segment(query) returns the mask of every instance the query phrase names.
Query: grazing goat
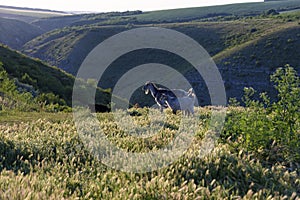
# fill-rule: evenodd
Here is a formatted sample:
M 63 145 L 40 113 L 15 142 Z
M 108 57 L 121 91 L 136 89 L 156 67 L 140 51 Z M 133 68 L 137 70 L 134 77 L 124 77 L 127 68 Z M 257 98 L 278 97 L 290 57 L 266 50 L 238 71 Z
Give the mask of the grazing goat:
M 161 112 L 163 112 L 163 109 L 168 107 L 168 106 L 165 100 L 162 99 L 162 95 L 165 95 L 176 98 L 177 97 L 183 97 L 188 95 L 189 93 L 181 89 L 171 89 L 171 90 L 164 88 L 159 88 L 152 82 L 147 81 L 144 86 L 143 87 L 144 92 L 145 90 L 145 94 L 149 94 L 149 90 L 151 94 L 155 100 L 159 107 Z
M 168 106 L 169 107 L 172 109 L 173 114 L 177 114 L 175 113 L 179 110 L 182 110 L 184 115 L 188 115 L 189 116 L 190 114 L 194 115 L 194 111 L 195 95 L 192 89 L 192 87 L 189 91 L 189 93 L 187 96 L 179 97 L 172 97 L 167 95 L 163 95 L 162 98 L 163 102 L 164 100 Z

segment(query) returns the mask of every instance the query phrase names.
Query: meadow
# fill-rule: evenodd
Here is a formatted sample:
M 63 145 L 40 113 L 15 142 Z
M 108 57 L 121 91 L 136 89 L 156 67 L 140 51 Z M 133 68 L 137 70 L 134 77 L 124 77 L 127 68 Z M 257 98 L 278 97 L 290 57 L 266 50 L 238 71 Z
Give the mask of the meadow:
M 277 70 L 271 77 L 278 94 L 278 99 L 272 103 L 266 94 L 260 94 L 261 100 L 256 100 L 252 98 L 255 92 L 253 88 L 244 88 L 243 108 L 235 99 L 231 99 L 227 109 L 225 123 L 215 142 L 215 148 L 208 154 L 202 155 L 201 147 L 207 134 L 212 134 L 210 120 L 214 107 L 197 107 L 193 126 L 195 130 L 192 143 L 186 152 L 173 163 L 157 170 L 142 173 L 126 172 L 111 168 L 101 163 L 86 146 L 76 129 L 72 113 L 22 112 L 15 109 L 14 111 L 3 108 L 0 114 L 0 199 L 300 199 L 300 177 L 299 166 L 300 162 L 299 139 L 300 135 L 299 96 L 299 78 L 295 70 L 288 65 Z M 165 119 L 155 114 L 150 119 L 149 113 L 156 111 L 149 108 L 132 108 L 127 111 L 134 123 L 147 128 L 151 119 L 162 124 L 157 134 L 144 138 L 133 136 L 120 128 L 114 118 L 114 113 L 101 113 L 93 114 L 99 121 L 99 125 L 108 139 L 117 146 L 128 152 L 149 152 L 162 148 L 175 138 L 180 130 L 181 119 L 190 120 L 178 114 L 174 116 L 169 109 L 165 111 Z

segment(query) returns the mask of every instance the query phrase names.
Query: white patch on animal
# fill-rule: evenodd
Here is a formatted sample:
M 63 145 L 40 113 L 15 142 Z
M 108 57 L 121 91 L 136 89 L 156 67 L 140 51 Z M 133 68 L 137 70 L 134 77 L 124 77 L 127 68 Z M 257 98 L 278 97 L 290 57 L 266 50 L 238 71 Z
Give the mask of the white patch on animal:
M 172 97 L 168 95 L 163 95 L 162 98 L 167 104 L 169 108 L 171 108 L 174 114 L 179 110 L 182 110 L 184 115 L 188 115 L 189 116 L 190 114 L 194 115 L 194 111 L 195 95 L 192 88 L 188 91 L 188 95 L 187 96 L 177 97 Z

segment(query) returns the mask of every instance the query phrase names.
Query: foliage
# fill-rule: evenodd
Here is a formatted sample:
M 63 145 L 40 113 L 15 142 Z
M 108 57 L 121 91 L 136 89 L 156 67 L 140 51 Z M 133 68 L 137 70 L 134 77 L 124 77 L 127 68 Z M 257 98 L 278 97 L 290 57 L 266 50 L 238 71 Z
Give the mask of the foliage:
M 23 83 L 33 86 L 36 91 L 39 91 L 40 95 L 37 99 L 42 105 L 46 100 L 46 105 L 50 103 L 60 105 L 64 107 L 58 110 L 65 110 L 66 106 L 71 106 L 72 98 L 72 93 L 75 77 L 56 67 L 52 67 L 44 63 L 38 59 L 33 60 L 33 59 L 22 54 L 18 52 L 12 50 L 4 46 L 0 45 L 0 54 L 1 62 L 3 62 L 3 68 L 11 78 L 15 78 Z M 105 105 L 107 104 L 110 92 L 102 90 L 98 87 L 96 95 L 98 101 Z M 50 110 L 55 110 L 52 105 Z M 82 83 L 84 85 L 86 84 L 83 80 Z
M 271 9 L 267 11 L 263 14 L 268 15 L 277 15 L 280 13 L 278 12 L 274 9 Z
M 40 102 L 41 108 L 43 110 L 49 112 L 61 112 L 59 111 L 70 112 L 71 110 L 71 108 L 67 106 L 66 102 L 63 99 L 59 98 L 59 96 L 52 93 L 42 93 L 36 97 L 36 101 L 39 102 Z
M 300 146 L 299 142 L 300 138 L 300 97 L 300 80 L 296 72 L 293 68 L 287 65 L 283 68 L 277 69 L 275 73 L 271 77 L 271 81 L 274 82 L 276 90 L 278 91 L 278 101 L 272 104 L 271 111 L 273 115 L 273 121 L 275 129 L 274 131 L 276 134 L 276 140 L 279 144 L 283 146 L 283 153 L 287 156 L 289 161 L 300 160 L 300 151 L 299 153 Z
M 55 95 L 52 93 L 43 93 L 41 94 L 37 97 L 38 101 L 43 102 L 45 102 L 46 105 L 53 104 L 66 105 L 66 102 L 62 99 L 61 99 L 56 95 Z
M 299 145 L 299 78 L 294 69 L 288 65 L 278 69 L 271 77 L 278 93 L 277 101 L 271 101 L 266 93 L 262 93 L 259 99 L 252 99 L 256 91 L 252 88 L 245 88 L 243 102 L 246 107 L 236 106 L 230 106 L 227 111 L 227 116 L 224 130 L 221 135 L 222 142 L 217 145 L 211 153 L 205 156 L 201 156 L 204 135 L 209 134 L 208 128 L 213 107 L 196 108 L 195 116 L 197 120 L 188 125 L 188 129 L 196 129 L 193 141 L 187 151 L 173 163 L 156 171 L 145 173 L 127 173 L 111 169 L 101 163 L 86 146 L 82 137 L 76 130 L 71 113 L 62 113 L 50 114 L 40 113 L 0 112 L 0 177 L 1 199 L 11 198 L 16 199 L 41 199 L 143 199 L 234 199 L 238 198 L 249 199 L 295 199 L 300 198 Z M 129 152 L 148 152 L 163 148 L 172 141 L 178 132 L 186 130 L 179 128 L 180 123 L 190 123 L 189 118 L 181 119 L 181 115 L 173 115 L 170 110 L 165 110 L 165 116 L 160 114 L 158 110 L 147 108 L 132 108 L 127 111 L 117 110 L 113 113 L 97 113 L 99 126 L 109 141 Z M 133 132 L 142 133 L 152 127 L 155 134 L 146 131 L 149 137 L 139 137 Z M 131 133 L 126 128 L 129 124 L 138 126 Z M 86 126 L 86 130 L 94 130 L 94 126 Z M 238 101 L 230 100 L 234 105 L 238 105 Z M 47 94 L 51 98 L 55 100 L 55 96 Z
M 0 61 L 0 101 L 2 106 L 2 110 L 9 109 L 16 109 L 25 111 L 29 111 L 30 109 L 34 109 L 38 108 L 32 103 L 33 98 L 31 94 L 32 93 L 27 92 L 23 93 L 19 93 L 16 86 L 14 81 L 10 79 L 9 78 L 7 72 L 3 69 L 2 64 Z
M 66 101 L 69 106 L 71 103 L 71 93 L 70 88 L 72 88 L 74 81 L 74 77 L 57 68 L 49 66 L 45 64 L 38 60 L 34 60 L 20 53 L 3 46 L 0 46 L 0 56 L 3 63 L 4 68 L 10 76 L 16 78 L 24 83 L 32 85 L 37 90 L 41 93 L 53 93 Z
M 0 96 L 1 110 L 8 110 L 31 111 L 37 111 L 44 110 L 50 112 L 66 111 L 70 111 L 70 109 L 67 105 L 65 101 L 52 93 L 42 93 L 35 97 L 29 92 L 20 91 L 17 87 L 15 81 L 9 78 L 8 73 L 4 69 L 0 61 Z M 26 73 L 23 77 L 30 78 Z
M 253 88 L 245 88 L 244 90 L 245 94 L 243 98 L 243 101 L 246 106 L 245 111 L 241 112 L 235 112 L 228 117 L 225 128 L 224 137 L 226 138 L 231 137 L 235 140 L 242 136 L 242 142 L 241 146 L 245 146 L 250 151 L 256 152 L 258 156 L 262 156 L 262 159 L 272 163 L 277 162 L 283 162 L 286 164 L 295 163 L 299 163 L 300 159 L 300 145 L 299 141 L 300 137 L 300 98 L 300 82 L 296 71 L 288 65 L 284 66 L 286 67 L 278 68 L 275 73 L 271 76 L 271 80 L 274 84 L 278 94 L 277 100 L 272 103 L 266 93 L 261 93 L 260 96 L 261 100 L 252 99 L 255 92 Z

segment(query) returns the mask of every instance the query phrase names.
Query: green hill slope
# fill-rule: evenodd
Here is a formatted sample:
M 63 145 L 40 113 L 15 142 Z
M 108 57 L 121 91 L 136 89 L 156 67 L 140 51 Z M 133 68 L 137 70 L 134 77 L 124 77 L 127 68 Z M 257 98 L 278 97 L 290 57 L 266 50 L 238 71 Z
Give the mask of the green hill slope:
M 274 72 L 276 68 L 284 66 L 286 64 L 293 66 L 300 75 L 300 63 L 299 59 L 300 51 L 300 25 L 296 22 L 289 22 L 289 24 L 285 24 L 281 28 L 277 27 L 278 29 L 266 34 L 259 38 L 241 45 L 225 50 L 214 57 L 216 63 L 221 71 L 223 79 L 224 79 L 227 92 L 231 97 L 238 97 L 242 96 L 243 87 L 252 87 L 258 89 L 259 92 L 264 92 L 266 91 L 274 97 L 275 95 L 274 91 L 268 77 Z
M 6 71 L 12 78 L 16 78 L 23 83 L 33 86 L 35 90 L 39 91 L 41 93 L 52 93 L 56 95 L 65 100 L 68 105 L 71 106 L 72 99 L 72 92 L 74 81 L 74 77 L 58 68 L 47 65 L 39 60 L 34 60 L 24 55 L 10 49 L 4 46 L 0 45 L 0 60 L 3 64 L 3 66 Z M 109 93 L 99 89 L 97 90 L 96 103 L 106 105 L 108 104 Z M 92 102 L 84 102 L 87 103 L 94 103 Z
M 297 52 L 299 56 L 298 49 L 290 53 L 290 48 L 299 49 L 298 33 L 299 33 L 298 17 L 300 13 L 296 13 L 273 16 L 258 17 L 218 22 L 194 22 L 170 23 L 160 24 L 155 26 L 173 29 L 181 32 L 191 37 L 204 47 L 215 60 L 225 81 L 227 96 L 240 98 L 244 87 L 251 86 L 256 88 L 260 91 L 268 91 L 272 94 L 275 94 L 269 82 L 269 76 L 276 67 L 282 66 L 288 63 L 295 67 L 299 66 Z M 24 47 L 24 52 L 34 57 L 37 57 L 63 69 L 70 73 L 75 74 L 86 56 L 95 46 L 107 38 L 122 31 L 128 30 L 128 26 L 102 26 L 90 25 L 85 27 L 79 26 L 66 28 L 49 32 L 27 43 Z M 176 56 L 163 52 L 151 50 L 144 50 L 125 55 L 114 62 L 111 66 L 100 86 L 103 88 L 111 88 L 120 76 L 125 71 L 142 64 L 154 62 L 162 63 L 171 66 L 189 69 L 189 64 Z M 198 80 L 194 80 L 193 71 L 186 70 L 186 76 L 190 79 L 196 90 L 201 96 L 200 103 L 205 104 L 209 104 L 208 93 L 204 83 Z M 141 27 L 145 27 L 148 25 L 138 26 L 137 25 L 132 28 Z M 135 98 L 132 103 L 134 103 L 140 98 Z M 274 41 L 269 43 L 270 39 Z M 249 49 L 252 44 L 253 48 Z
M 240 16 L 259 15 L 270 9 L 274 9 L 278 11 L 287 10 L 291 10 L 300 7 L 300 3 L 299 0 L 288 0 L 284 1 L 268 2 L 248 3 L 232 4 L 225 5 L 204 7 L 167 10 L 148 12 L 138 16 L 136 20 L 153 21 L 187 21 L 201 19 L 210 19 L 214 17 L 230 16 L 234 15 L 235 16 Z
M 67 26 L 71 26 L 72 24 L 81 20 L 83 16 L 84 15 L 72 15 L 70 16 L 60 16 L 48 18 L 44 18 L 33 21 L 32 24 L 37 26 L 46 31 L 50 31 L 56 29 L 63 28 Z
M 232 18 L 248 16 L 256 16 L 264 13 L 271 9 L 278 11 L 285 11 L 300 8 L 300 4 L 299 0 L 286 0 L 284 1 L 278 1 L 253 3 L 231 4 L 227 5 L 203 7 L 189 8 L 166 10 L 146 12 L 136 11 L 118 12 L 87 14 L 67 16 L 59 16 L 39 19 L 33 22 L 34 25 L 38 26 L 44 30 L 48 31 L 69 26 L 81 26 L 94 24 L 95 25 L 115 25 L 138 24 L 154 24 L 163 23 L 186 22 L 194 20 L 206 21 L 217 20 L 224 17 Z
M 50 32 L 38 37 L 24 45 L 23 52 L 28 55 L 39 58 L 53 65 L 63 69 L 66 71 L 75 75 L 83 60 L 88 53 L 99 43 L 105 39 L 113 35 L 122 31 L 127 30 L 123 27 L 74 27 L 72 28 L 66 28 L 57 30 Z
M 109 37 L 118 33 L 128 30 L 128 26 L 118 26 L 78 26 L 61 29 L 49 32 L 38 37 L 25 44 L 22 51 L 30 56 L 37 57 L 63 69 L 69 73 L 76 74 L 77 71 L 86 55 L 98 44 Z M 257 37 L 262 33 L 277 25 L 273 23 L 265 24 L 266 20 L 248 20 L 248 22 L 236 20 L 237 21 L 217 22 L 196 22 L 160 24 L 155 26 L 160 27 L 173 29 L 183 33 L 191 37 L 200 43 L 212 56 L 226 49 Z M 147 25 L 135 26 L 132 28 L 147 27 Z M 121 66 L 129 64 L 125 62 Z M 253 28 L 255 31 L 250 32 Z

